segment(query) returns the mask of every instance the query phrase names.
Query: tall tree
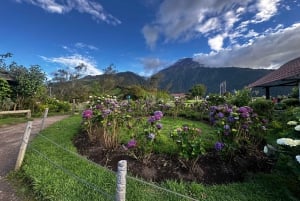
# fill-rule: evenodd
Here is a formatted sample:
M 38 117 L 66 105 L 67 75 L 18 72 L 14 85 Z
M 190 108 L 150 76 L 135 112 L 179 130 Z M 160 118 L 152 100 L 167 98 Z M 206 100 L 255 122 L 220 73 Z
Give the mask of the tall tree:
M 86 73 L 87 67 L 85 64 L 81 63 L 79 65 L 71 69 L 71 68 L 64 69 L 60 69 L 53 73 L 52 83 L 50 82 L 49 86 L 48 86 L 51 91 L 51 95 L 53 95 L 60 99 L 68 101 L 70 101 L 73 99 L 83 99 L 85 95 L 86 97 L 87 95 L 87 91 L 83 85 L 79 82 L 79 78 L 82 78 Z
M 110 64 L 109 66 L 104 69 L 103 70 L 104 74 L 102 75 L 98 81 L 100 89 L 101 89 L 101 93 L 103 94 L 107 93 L 113 89 L 114 89 L 117 84 L 117 81 L 115 75 L 117 73 L 116 66 L 115 68 L 114 64 Z

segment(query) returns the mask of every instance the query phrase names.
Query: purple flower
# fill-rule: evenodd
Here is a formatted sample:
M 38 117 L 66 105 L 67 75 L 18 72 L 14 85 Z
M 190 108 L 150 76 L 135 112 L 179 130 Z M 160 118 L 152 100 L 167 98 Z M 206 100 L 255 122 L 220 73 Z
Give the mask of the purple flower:
M 248 109 L 245 107 L 240 107 L 238 111 L 240 113 L 248 113 Z
M 252 113 L 253 111 L 253 109 L 248 106 L 243 106 L 245 107 L 240 107 L 238 111 L 240 113 Z
M 219 108 L 216 106 L 211 106 L 210 109 L 210 111 L 214 112 Z
M 162 125 L 163 124 L 160 123 L 156 124 L 156 128 L 160 130 L 161 128 L 162 130 Z
M 132 139 L 127 143 L 126 147 L 128 148 L 128 149 L 136 147 L 137 143 L 136 140 Z
M 225 115 L 221 112 L 219 112 L 218 115 L 219 118 L 223 118 L 224 116 Z
M 230 128 L 230 127 L 227 123 L 225 126 L 224 124 L 224 129 L 227 130 L 231 129 Z
M 250 116 L 248 112 L 243 112 L 242 114 L 241 112 L 241 117 L 246 118 L 248 118 Z
M 96 109 L 100 109 L 101 110 L 103 106 L 99 104 L 97 104 L 96 107 Z
M 104 118 L 108 116 L 112 111 L 109 109 L 104 109 L 106 110 L 102 110 L 102 117 Z
M 147 139 L 153 140 L 155 138 L 155 134 L 154 133 L 150 133 L 147 137 L 149 138 Z
M 154 123 L 156 120 L 155 116 L 152 116 L 148 118 L 148 123 Z
M 236 119 L 232 116 L 230 116 L 227 118 L 228 122 L 233 123 L 235 120 Z
M 215 148 L 217 151 L 221 151 L 223 149 L 224 145 L 222 142 L 216 142 L 215 144 Z
M 227 108 L 226 112 L 229 113 L 233 112 L 232 108 Z
M 160 111 L 155 111 L 154 114 L 155 120 L 159 120 L 163 117 L 163 113 Z
M 83 118 L 88 119 L 92 118 L 93 114 L 93 111 L 90 109 L 88 109 L 84 111 L 82 115 Z

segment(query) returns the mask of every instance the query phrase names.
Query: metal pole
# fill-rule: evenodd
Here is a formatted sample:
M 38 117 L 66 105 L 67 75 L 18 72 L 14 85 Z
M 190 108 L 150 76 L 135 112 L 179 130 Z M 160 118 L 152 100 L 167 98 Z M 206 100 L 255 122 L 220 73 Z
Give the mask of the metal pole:
M 126 199 L 126 182 L 127 166 L 127 162 L 126 160 L 122 160 L 118 162 L 117 182 L 116 195 L 115 200 L 118 201 L 125 201 Z

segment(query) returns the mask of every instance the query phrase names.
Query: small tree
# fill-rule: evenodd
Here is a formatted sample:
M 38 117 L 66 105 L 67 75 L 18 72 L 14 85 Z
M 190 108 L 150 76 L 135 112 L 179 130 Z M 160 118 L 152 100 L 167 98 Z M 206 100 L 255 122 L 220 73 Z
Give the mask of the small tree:
M 10 98 L 9 99 L 11 93 L 11 89 L 7 81 L 1 78 L 0 79 L 0 110 L 9 110 L 11 106 L 13 103 Z
M 4 99 L 5 98 L 10 97 L 11 89 L 7 81 L 1 78 L 0 79 L 0 100 Z
M 189 91 L 193 97 L 201 96 L 199 97 L 201 97 L 205 95 L 206 91 L 206 86 L 203 84 L 197 84 L 193 86 Z
M 23 108 L 29 105 L 24 105 L 26 102 L 27 104 L 31 102 L 30 100 L 34 98 L 39 92 L 43 90 L 44 86 L 44 83 L 46 79 L 45 73 L 43 72 L 42 71 L 39 65 L 33 65 L 28 69 L 25 67 L 21 65 L 17 65 L 17 63 L 13 62 L 9 67 L 9 71 L 10 75 L 14 78 L 16 84 L 12 85 L 13 97 L 16 103 L 19 108 Z

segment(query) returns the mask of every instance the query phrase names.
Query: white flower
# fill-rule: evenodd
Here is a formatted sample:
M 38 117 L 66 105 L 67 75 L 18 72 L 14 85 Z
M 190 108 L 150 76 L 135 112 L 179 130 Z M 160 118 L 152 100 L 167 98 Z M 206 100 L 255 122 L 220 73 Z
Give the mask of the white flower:
M 296 131 L 300 131 L 300 125 L 298 125 L 294 128 Z
M 282 145 L 287 145 L 292 147 L 293 146 L 297 146 L 298 144 L 298 140 L 294 140 L 290 138 L 279 138 L 281 139 L 277 139 L 277 144 Z
M 300 155 L 296 155 L 296 159 L 298 162 L 299 164 L 300 162 Z
M 268 147 L 266 146 L 265 145 L 263 151 L 266 155 L 268 152 Z
M 300 144 L 300 140 L 294 140 L 294 141 L 297 147 L 298 144 L 299 146 Z
M 288 124 L 286 125 L 292 125 L 296 126 L 297 125 L 297 121 L 290 121 L 286 123 Z

